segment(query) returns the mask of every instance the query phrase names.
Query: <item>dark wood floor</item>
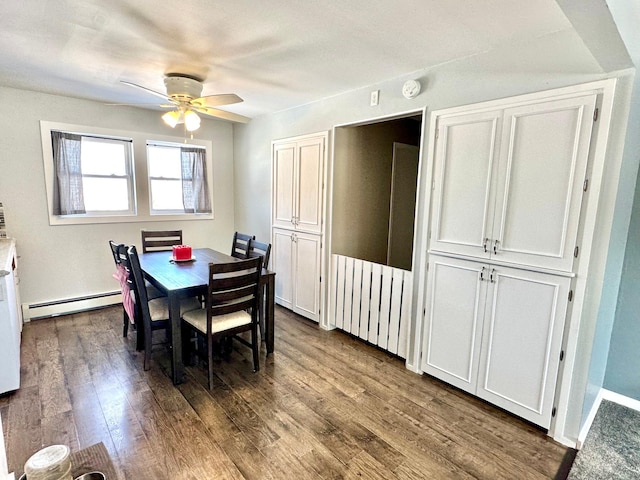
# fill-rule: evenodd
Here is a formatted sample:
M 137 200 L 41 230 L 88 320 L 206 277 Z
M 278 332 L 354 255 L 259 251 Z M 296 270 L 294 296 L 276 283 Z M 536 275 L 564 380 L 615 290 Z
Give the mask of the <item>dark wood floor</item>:
M 326 332 L 284 309 L 276 308 L 276 353 L 266 358 L 263 345 L 260 372 L 253 374 L 249 348 L 237 346 L 229 360 L 217 360 L 215 388 L 209 393 L 203 367 L 188 367 L 186 383 L 174 388 L 165 371 L 166 352 L 156 350 L 151 371 L 143 372 L 142 355 L 134 350 L 135 331 L 126 340 L 121 337 L 121 307 L 31 322 L 24 327 L 22 355 L 22 389 L 0 399 L 0 405 L 10 471 L 21 473 L 25 459 L 45 445 L 65 443 L 74 451 L 102 441 L 125 479 L 317 479 L 321 478 L 412 479 L 553 479 L 566 449 L 534 427 L 434 379 L 407 372 L 402 361 L 337 331 Z

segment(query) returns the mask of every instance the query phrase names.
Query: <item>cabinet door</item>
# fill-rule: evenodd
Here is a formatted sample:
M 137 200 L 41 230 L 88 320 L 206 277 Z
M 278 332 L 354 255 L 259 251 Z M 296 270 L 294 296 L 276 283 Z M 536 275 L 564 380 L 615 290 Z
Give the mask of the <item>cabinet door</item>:
M 496 215 L 493 240 L 497 241 L 496 258 L 514 263 L 551 268 L 564 271 L 571 271 L 583 191 L 583 185 L 587 165 L 596 96 L 590 95 L 568 99 L 551 100 L 531 105 L 521 106 L 505 110 L 501 154 L 501 166 L 496 184 Z
M 273 229 L 272 234 L 272 246 L 271 259 L 272 269 L 276 272 L 275 279 L 275 302 L 289 309 L 293 309 L 293 296 L 294 280 L 292 276 L 293 268 L 293 232 L 285 230 Z
M 296 143 L 283 143 L 281 144 L 274 144 L 273 151 L 273 181 L 272 185 L 273 191 L 273 216 L 272 225 L 287 228 L 293 228 L 296 204 L 295 178 L 296 174 L 295 170 L 296 166 Z
M 322 228 L 322 198 L 325 137 L 321 136 L 297 142 L 297 156 L 298 160 L 297 175 L 297 188 L 296 229 L 312 232 L 320 233 Z
M 475 394 L 477 378 L 479 349 L 486 290 L 487 267 L 480 263 L 432 255 L 429 262 L 427 305 L 422 370 L 459 388 Z
M 490 273 L 491 282 L 487 297 L 484 321 L 477 395 L 490 402 L 545 428 L 549 428 L 553 405 L 570 280 L 570 278 L 496 266 Z
M 494 200 L 491 186 L 498 154 L 501 111 L 457 115 L 438 119 L 438 139 L 436 143 L 436 149 L 434 171 L 432 233 L 431 232 L 431 250 L 488 258 L 489 254 L 485 246 L 491 236 L 494 207 Z
M 294 297 L 293 311 L 299 314 L 317 322 L 319 321 L 320 293 L 321 237 L 318 235 L 296 232 L 294 235 L 294 242 L 295 258 L 293 267 Z

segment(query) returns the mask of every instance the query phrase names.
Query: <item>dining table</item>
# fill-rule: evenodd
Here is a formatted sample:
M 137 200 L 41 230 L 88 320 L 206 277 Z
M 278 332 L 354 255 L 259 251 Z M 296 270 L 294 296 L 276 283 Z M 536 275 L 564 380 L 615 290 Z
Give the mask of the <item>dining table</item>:
M 218 264 L 239 261 L 236 257 L 208 248 L 194 248 L 192 252 L 192 259 L 185 261 L 174 261 L 172 251 L 158 251 L 139 254 L 140 265 L 145 279 L 162 293 L 167 296 L 169 309 L 172 379 L 175 385 L 182 383 L 184 379 L 184 364 L 182 346 L 180 303 L 182 299 L 200 295 L 206 296 L 208 288 L 209 264 L 214 263 Z M 275 272 L 263 268 L 260 278 L 261 296 L 259 305 L 262 339 L 266 344 L 267 355 L 274 351 L 274 334 Z

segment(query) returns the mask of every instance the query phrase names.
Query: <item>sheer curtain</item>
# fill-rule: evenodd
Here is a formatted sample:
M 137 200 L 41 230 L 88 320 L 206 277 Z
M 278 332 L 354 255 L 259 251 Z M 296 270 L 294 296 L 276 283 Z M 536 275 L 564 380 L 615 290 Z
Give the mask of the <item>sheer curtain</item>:
M 55 175 L 54 184 L 53 215 L 63 215 L 82 214 L 86 213 L 84 201 L 81 165 L 81 136 L 64 132 L 51 131 L 53 151 L 53 158 Z
M 184 208 L 186 213 L 211 213 L 211 209 L 206 168 L 206 150 L 199 148 L 193 148 L 181 147 L 182 183 L 183 200 Z

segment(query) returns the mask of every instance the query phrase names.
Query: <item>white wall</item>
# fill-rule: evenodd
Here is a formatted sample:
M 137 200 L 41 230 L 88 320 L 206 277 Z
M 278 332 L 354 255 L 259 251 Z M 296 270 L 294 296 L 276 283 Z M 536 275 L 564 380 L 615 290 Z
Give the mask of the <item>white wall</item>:
M 107 106 L 96 102 L 0 87 L 0 102 L 4 112 L 0 119 L 0 200 L 4 205 L 8 235 L 17 239 L 17 249 L 20 256 L 21 295 L 23 303 L 30 304 L 118 290 L 119 286 L 111 276 L 114 266 L 108 244 L 109 239 L 124 243 L 140 245 L 140 229 L 165 229 L 169 227 L 182 229 L 184 242 L 195 247 L 209 247 L 227 252 L 230 248 L 234 228 L 233 183 L 233 125 L 227 122 L 205 119 L 194 137 L 211 140 L 213 144 L 214 219 L 172 222 L 116 223 L 103 224 L 50 226 L 48 219 L 39 121 L 43 120 L 121 130 L 131 130 L 161 135 L 179 135 L 161 122 L 160 112 L 121 106 Z
M 268 180 L 270 173 L 269 145 L 272 140 L 324 130 L 330 130 L 336 125 L 360 122 L 374 118 L 393 115 L 426 107 L 429 111 L 599 80 L 607 77 L 577 34 L 572 29 L 555 33 L 526 44 L 513 44 L 505 48 L 394 79 L 304 106 L 255 119 L 249 124 L 237 127 L 234 139 L 236 179 L 236 224 L 241 230 L 251 227 L 254 233 L 267 239 L 269 234 L 269 209 Z M 586 335 L 581 337 L 585 351 L 576 353 L 580 363 L 576 367 L 572 411 L 568 413 L 566 436 L 577 438 L 595 325 L 597 318 L 596 314 L 586 326 Z M 626 125 L 626 106 L 617 103 L 613 115 L 621 118 L 608 147 L 608 151 L 614 165 L 620 162 Z M 607 187 L 601 198 L 603 203 L 610 206 L 615 202 L 616 195 L 632 195 L 625 184 L 617 193 L 618 184 L 617 171 L 607 178 Z M 416 238 L 419 238 L 428 213 L 424 209 L 424 200 L 428 195 L 423 171 L 419 187 Z M 400 93 L 404 80 L 418 77 L 423 83 L 422 93 L 413 100 L 405 100 Z M 603 229 L 599 246 L 603 265 L 597 265 L 597 275 L 603 276 L 609 246 L 608 242 L 612 224 L 608 221 L 609 230 Z M 424 244 L 415 247 L 414 270 L 423 262 Z M 375 89 L 380 89 L 380 104 L 375 107 L 369 107 L 369 93 Z M 620 82 L 616 95 L 628 99 L 630 86 L 628 82 Z M 600 289 L 590 290 L 591 301 L 597 306 L 600 300 Z M 415 336 L 417 324 L 414 314 L 410 336 Z M 620 273 L 621 265 L 615 261 L 610 270 Z M 424 160 L 429 145 L 424 145 L 422 156 Z M 414 355 L 412 342 L 408 358 Z M 253 192 L 247 197 L 240 192 Z M 414 299 L 421 293 L 414 290 Z M 425 129 L 429 128 L 427 115 Z M 248 170 L 252 171 L 250 175 L 243 175 Z M 420 285 L 416 277 L 414 285 Z

